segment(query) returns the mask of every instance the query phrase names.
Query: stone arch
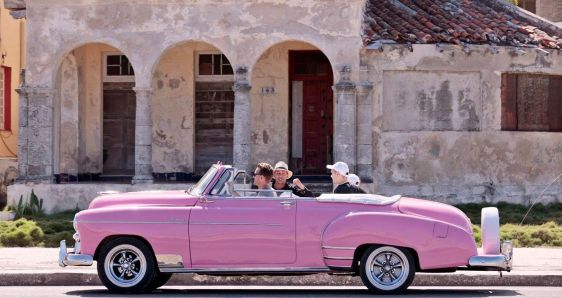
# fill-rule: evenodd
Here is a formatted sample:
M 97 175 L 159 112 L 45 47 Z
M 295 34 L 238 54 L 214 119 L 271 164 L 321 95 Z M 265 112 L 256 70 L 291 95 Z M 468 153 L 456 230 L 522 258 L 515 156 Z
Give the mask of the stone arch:
M 234 94 L 232 90 L 234 79 L 232 61 L 221 49 L 208 42 L 196 40 L 187 40 L 172 44 L 165 49 L 151 68 L 152 110 L 153 120 L 153 170 L 158 180 L 189 180 L 204 173 L 210 165 L 218 160 L 232 164 Z M 201 69 L 205 74 L 199 74 L 199 59 L 210 59 L 210 64 L 201 62 L 203 66 L 212 66 Z M 217 74 L 215 66 L 221 67 Z M 205 73 L 210 70 L 211 74 Z
M 293 42 L 298 43 L 312 47 L 322 52 L 326 56 L 330 63 L 334 75 L 337 75 L 338 70 L 336 69 L 339 65 L 335 62 L 339 60 L 336 57 L 337 53 L 329 48 L 327 44 L 322 46 L 320 43 L 314 42 L 305 39 L 293 38 L 290 39 L 286 39 L 280 40 L 271 39 L 268 43 L 264 44 L 262 48 L 256 50 L 256 53 L 261 53 L 251 60 L 250 69 L 251 72 L 254 69 L 256 64 L 265 53 L 272 48 L 284 44 Z
M 251 134 L 253 163 L 263 160 L 274 162 L 281 160 L 287 161 L 292 169 L 298 174 L 324 174 L 326 164 L 332 161 L 333 107 L 333 101 L 334 67 L 327 55 L 318 47 L 308 42 L 297 40 L 288 40 L 274 44 L 267 48 L 253 64 L 251 74 L 251 80 L 253 88 L 251 92 L 252 128 Z M 311 73 L 298 73 L 293 70 L 292 64 L 296 66 L 295 61 L 309 61 L 309 66 L 319 68 Z M 303 105 L 308 105 L 312 111 L 303 109 Z
M 57 53 L 53 55 L 54 59 L 54 63 L 50 64 L 55 66 L 53 69 L 50 81 L 52 82 L 50 86 L 54 86 L 62 64 L 65 58 L 71 53 L 77 49 L 90 45 L 95 44 L 100 44 L 108 46 L 122 53 L 129 58 L 133 66 L 140 66 L 140 60 L 134 56 L 134 52 L 129 50 L 124 46 L 128 43 L 124 42 L 120 42 L 117 40 L 106 38 L 101 38 L 97 39 L 93 39 L 83 40 L 72 43 L 64 44 L 61 48 Z M 135 81 L 139 81 L 139 73 L 135 71 Z M 138 67 L 133 67 L 136 69 Z
M 106 119 L 104 111 L 104 99 L 108 94 L 118 89 L 125 95 L 116 95 L 117 100 L 112 102 L 122 101 L 128 116 L 121 119 L 122 127 L 131 127 L 124 132 L 127 136 L 116 136 L 112 139 L 119 139 L 134 138 L 135 134 L 134 125 L 129 125 L 135 121 L 135 94 L 132 89 L 136 81 L 136 73 L 122 77 L 116 80 L 118 86 L 106 86 L 104 76 L 105 72 L 103 59 L 105 52 L 112 52 L 124 62 L 130 57 L 112 43 L 92 41 L 78 43 L 73 47 L 64 51 L 64 55 L 58 58 L 58 68 L 53 76 L 54 96 L 53 106 L 54 150 L 54 173 L 59 182 L 72 182 L 80 180 L 87 181 L 104 173 L 104 164 L 108 157 L 106 150 L 110 141 L 106 137 L 108 131 L 118 131 L 111 130 L 109 125 L 103 126 Z M 123 156 L 115 156 L 113 160 L 123 160 L 128 163 L 130 174 L 134 171 L 134 144 L 126 143 L 124 147 Z M 119 80 L 126 76 L 127 80 Z M 132 68 L 134 62 L 129 62 Z

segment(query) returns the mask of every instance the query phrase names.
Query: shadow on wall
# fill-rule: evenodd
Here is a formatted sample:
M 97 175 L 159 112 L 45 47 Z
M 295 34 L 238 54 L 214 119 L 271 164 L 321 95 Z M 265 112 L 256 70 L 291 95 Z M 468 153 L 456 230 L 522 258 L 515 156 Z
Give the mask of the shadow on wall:
M 4 209 L 7 204 L 7 189 L 8 185 L 13 184 L 18 174 L 16 167 L 12 166 L 9 166 L 3 173 L 0 177 L 0 211 Z

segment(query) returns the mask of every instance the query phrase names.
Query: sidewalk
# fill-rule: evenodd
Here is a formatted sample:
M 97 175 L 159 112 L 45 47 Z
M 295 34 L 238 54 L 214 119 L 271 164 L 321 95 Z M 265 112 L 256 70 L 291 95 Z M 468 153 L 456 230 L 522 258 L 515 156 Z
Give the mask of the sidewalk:
M 460 271 L 453 273 L 417 273 L 413 285 L 419 286 L 562 286 L 562 248 L 514 248 L 514 269 L 510 272 L 504 272 L 501 279 L 498 272 Z M 68 286 L 101 285 L 97 275 L 96 266 L 84 267 L 68 267 L 62 268 L 58 266 L 58 248 L 0 248 L 0 286 Z M 191 274 L 175 274 L 168 284 L 173 285 L 268 285 L 291 286 L 311 285 L 324 286 L 362 286 L 360 278 L 347 275 L 337 275 L 319 274 L 304 276 L 246 276 L 232 277 L 210 276 Z

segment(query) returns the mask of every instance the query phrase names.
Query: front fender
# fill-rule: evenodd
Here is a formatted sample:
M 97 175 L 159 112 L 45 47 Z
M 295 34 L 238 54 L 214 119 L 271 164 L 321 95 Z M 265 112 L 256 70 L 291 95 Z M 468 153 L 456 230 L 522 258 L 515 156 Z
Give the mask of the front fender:
M 326 227 L 322 235 L 322 244 L 325 263 L 330 267 L 350 267 L 355 249 L 364 244 L 373 244 L 406 247 L 414 250 L 418 256 L 420 269 L 424 270 L 428 269 L 447 268 L 467 265 L 470 257 L 477 254 L 476 244 L 471 234 L 458 226 L 424 217 L 412 215 L 396 213 L 364 212 L 352 212 L 334 220 Z
M 88 209 L 76 215 L 77 228 L 80 235 L 81 247 L 81 253 L 93 256 L 104 239 L 117 235 L 137 236 L 146 240 L 152 248 L 157 258 L 161 255 L 181 257 L 181 263 L 190 267 L 189 236 L 188 222 L 191 208 L 187 207 L 153 206 L 142 207 L 134 206 L 120 206 L 115 208 Z

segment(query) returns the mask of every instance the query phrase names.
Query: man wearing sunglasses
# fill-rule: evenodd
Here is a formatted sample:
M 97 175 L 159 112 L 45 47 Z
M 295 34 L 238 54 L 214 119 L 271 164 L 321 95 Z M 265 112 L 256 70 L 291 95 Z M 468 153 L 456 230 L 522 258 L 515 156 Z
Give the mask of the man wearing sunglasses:
M 276 197 L 274 190 L 271 186 L 271 182 L 273 175 L 273 168 L 270 164 L 266 163 L 259 163 L 256 168 L 254 172 L 252 173 L 254 186 L 257 186 L 258 190 L 255 196 L 264 197 Z M 229 192 L 233 195 L 240 196 L 240 194 L 234 190 L 232 182 L 228 183 Z

